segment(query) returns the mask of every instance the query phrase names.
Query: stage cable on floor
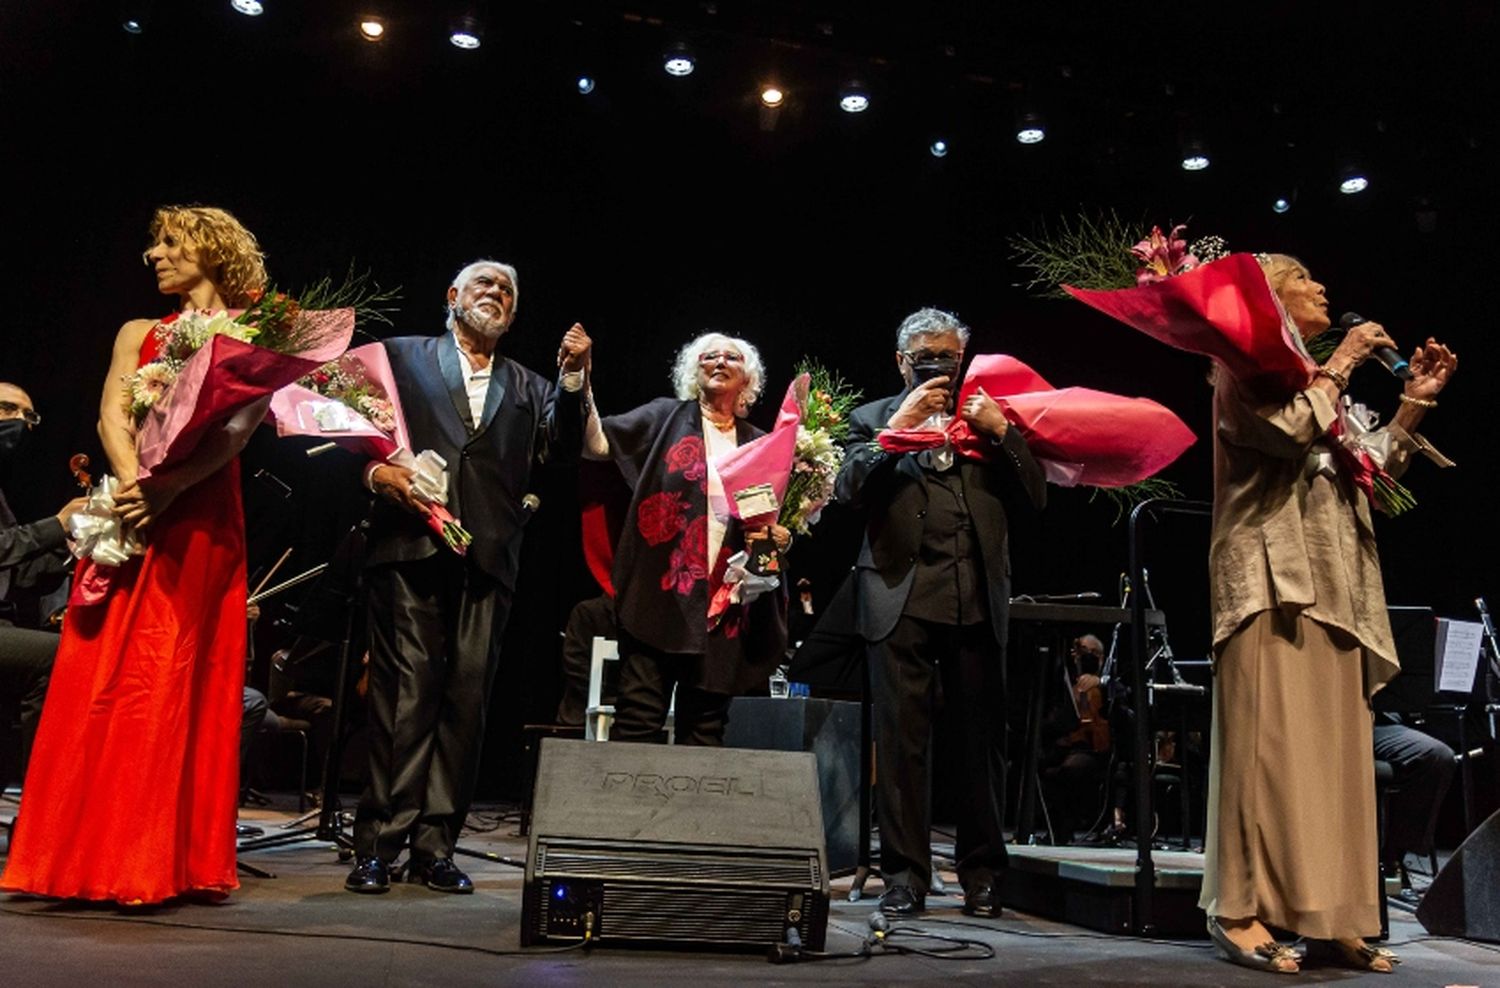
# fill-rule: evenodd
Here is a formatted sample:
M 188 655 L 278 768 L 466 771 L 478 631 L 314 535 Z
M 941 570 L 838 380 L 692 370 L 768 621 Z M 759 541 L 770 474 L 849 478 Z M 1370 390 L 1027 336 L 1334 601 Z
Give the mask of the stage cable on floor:
M 510 950 L 447 942 L 397 937 L 385 937 L 315 932 L 274 928 L 249 928 L 182 922 L 120 915 L 81 915 L 55 912 L 41 913 L 1 906 L 0 913 L 40 919 L 86 921 L 153 926 L 174 929 L 322 940 L 332 940 L 403 945 L 460 951 L 500 957 L 520 957 L 554 955 L 592 948 L 597 942 L 589 930 L 578 943 L 557 947 L 538 947 Z

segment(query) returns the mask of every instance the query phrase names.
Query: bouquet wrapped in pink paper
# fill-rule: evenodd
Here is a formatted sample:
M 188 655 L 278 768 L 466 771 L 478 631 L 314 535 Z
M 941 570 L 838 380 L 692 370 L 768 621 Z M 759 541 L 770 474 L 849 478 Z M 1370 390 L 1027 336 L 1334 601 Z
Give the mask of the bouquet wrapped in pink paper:
M 318 366 L 300 380 L 280 389 L 273 398 L 270 413 L 280 435 L 320 436 L 371 459 L 382 460 L 413 470 L 413 492 L 427 505 L 426 524 L 454 552 L 464 555 L 473 538 L 447 508 L 447 463 L 432 450 L 412 453 L 397 388 L 386 351 L 380 342 L 353 348 L 336 359 Z
M 315 368 L 347 347 L 355 321 L 355 309 L 304 310 L 284 294 L 271 293 L 240 313 L 189 311 L 162 320 L 142 347 L 152 357 L 124 381 L 123 399 L 136 421 L 136 446 L 140 480 L 161 472 L 188 457 L 206 434 L 248 406 Z M 90 491 L 88 506 L 69 523 L 77 557 L 88 561 L 76 576 L 69 604 L 88 606 L 105 599 L 117 567 L 142 548 L 134 532 L 123 527 L 114 513 L 118 479 L 105 475 Z
M 808 534 L 833 494 L 833 485 L 844 455 L 840 441 L 847 432 L 847 413 L 858 403 L 859 395 L 819 364 L 805 361 L 788 389 L 771 431 L 721 457 L 714 465 L 724 488 L 725 503 L 711 506 L 720 513 L 737 518 L 752 526 L 775 523 L 800 534 Z M 724 584 L 732 598 L 711 603 L 711 615 L 731 601 L 747 600 L 778 585 L 776 576 L 781 570 L 779 554 L 770 538 L 749 539 L 744 550 L 728 560 Z
M 1174 413 L 1150 399 L 1127 397 L 1085 388 L 1055 388 L 1026 364 L 1008 355 L 976 355 L 959 390 L 958 407 L 981 389 L 996 401 L 1011 426 L 1018 429 L 1050 482 L 1062 486 L 1126 487 L 1142 482 L 1166 467 L 1191 445 L 1196 437 Z M 876 438 L 882 448 L 892 452 L 914 452 L 951 443 L 958 454 L 982 460 L 992 455 L 993 446 L 985 437 L 979 436 L 958 416 L 943 430 L 885 430 Z
M 141 412 L 136 441 L 141 479 L 169 466 L 191 453 L 205 433 L 247 406 L 299 378 L 343 351 L 352 336 L 355 314 L 351 308 L 331 311 L 301 313 L 308 322 L 307 348 L 294 352 L 279 352 L 256 344 L 254 335 L 244 338 L 214 329 L 213 322 L 230 319 L 227 313 L 212 315 L 189 313 L 167 325 L 173 336 L 195 335 L 208 329 L 209 335 L 182 363 L 167 389 Z M 144 365 L 137 377 L 154 365 L 165 362 L 160 359 Z M 207 327 L 193 325 L 206 318 Z

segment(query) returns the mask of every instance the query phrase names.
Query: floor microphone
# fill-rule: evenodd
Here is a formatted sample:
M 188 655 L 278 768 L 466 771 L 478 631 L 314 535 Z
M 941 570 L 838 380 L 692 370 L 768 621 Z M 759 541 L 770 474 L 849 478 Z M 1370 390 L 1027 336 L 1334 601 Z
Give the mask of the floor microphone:
M 1412 376 L 1408 361 L 1392 347 L 1382 346 L 1375 349 L 1373 354 L 1390 373 L 1403 380 L 1410 380 Z M 1340 320 L 1340 325 L 1346 331 L 1369 320 L 1353 312 L 1345 312 Z

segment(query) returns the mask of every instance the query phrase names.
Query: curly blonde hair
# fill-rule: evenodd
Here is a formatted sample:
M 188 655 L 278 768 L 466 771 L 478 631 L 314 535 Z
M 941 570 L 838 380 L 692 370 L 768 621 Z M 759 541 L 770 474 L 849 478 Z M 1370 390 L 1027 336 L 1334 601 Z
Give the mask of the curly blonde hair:
M 268 282 L 263 253 L 255 237 L 231 213 L 219 208 L 195 205 L 160 207 L 154 215 L 148 232 L 153 243 L 170 234 L 194 249 L 198 262 L 207 272 L 227 304 L 233 308 L 244 308 L 254 301 L 265 291 Z

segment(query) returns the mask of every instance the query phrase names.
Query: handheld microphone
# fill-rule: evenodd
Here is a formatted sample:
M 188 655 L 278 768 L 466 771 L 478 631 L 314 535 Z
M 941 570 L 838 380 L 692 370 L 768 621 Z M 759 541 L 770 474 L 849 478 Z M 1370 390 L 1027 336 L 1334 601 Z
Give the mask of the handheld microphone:
M 1402 380 L 1410 380 L 1412 376 L 1408 361 L 1393 348 L 1388 346 L 1375 348 L 1374 355 L 1391 374 Z M 1352 311 L 1344 313 L 1340 320 L 1340 326 L 1346 331 L 1369 320 Z
M 867 924 L 871 932 L 869 942 L 876 943 L 883 941 L 889 931 L 890 926 L 889 921 L 885 914 L 877 907 L 868 917 Z
M 539 508 L 541 504 L 541 500 L 539 496 L 534 493 L 529 492 L 522 497 L 520 506 L 521 510 L 521 525 L 524 526 L 531 518 Z

